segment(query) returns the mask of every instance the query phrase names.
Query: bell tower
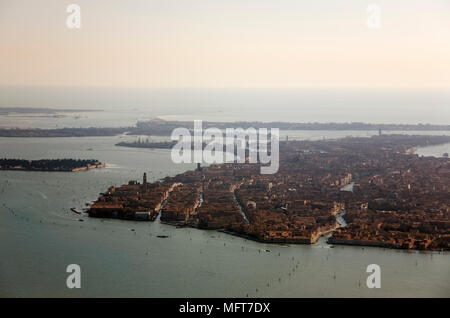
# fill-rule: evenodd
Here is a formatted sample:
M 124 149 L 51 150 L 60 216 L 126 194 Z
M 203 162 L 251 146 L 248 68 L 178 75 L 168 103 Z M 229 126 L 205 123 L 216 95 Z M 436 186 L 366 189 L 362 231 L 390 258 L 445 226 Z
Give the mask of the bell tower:
M 147 190 L 147 177 L 146 172 L 144 172 L 143 177 L 143 191 L 146 192 Z

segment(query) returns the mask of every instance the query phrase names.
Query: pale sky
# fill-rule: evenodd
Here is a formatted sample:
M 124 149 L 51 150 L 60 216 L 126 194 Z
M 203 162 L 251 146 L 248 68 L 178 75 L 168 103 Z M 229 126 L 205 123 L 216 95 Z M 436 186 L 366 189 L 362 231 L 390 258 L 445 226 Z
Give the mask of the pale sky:
M 307 0 L 106 0 L 38 0 L 0 0 L 0 85 L 59 86 L 220 87 L 228 87 L 385 88 L 450 88 L 450 0 Z M 81 7 L 81 29 L 68 29 L 66 25 L 67 5 L 75 3 Z M 368 4 L 377 3 L 381 9 L 381 29 L 367 28 Z

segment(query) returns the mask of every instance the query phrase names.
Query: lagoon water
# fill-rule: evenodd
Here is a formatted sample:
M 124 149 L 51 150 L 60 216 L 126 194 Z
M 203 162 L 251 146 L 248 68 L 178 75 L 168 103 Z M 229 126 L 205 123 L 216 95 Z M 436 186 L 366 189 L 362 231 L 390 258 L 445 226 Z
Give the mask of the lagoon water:
M 141 222 L 95 219 L 73 213 L 70 208 L 80 210 L 110 186 L 123 184 L 132 179 L 141 179 L 144 170 L 151 181 L 193 169 L 194 165 L 174 165 L 167 150 L 123 148 L 114 146 L 118 141 L 137 140 L 135 136 L 59 138 L 0 138 L 0 157 L 33 159 L 52 158 L 98 159 L 107 163 L 107 168 L 76 173 L 0 171 L 0 296 L 25 297 L 336 297 L 450 297 L 450 253 L 391 250 L 378 248 L 327 245 L 324 237 L 315 245 L 279 245 L 263 244 L 216 232 L 174 227 L 157 222 Z M 149 92 L 137 89 L 48 89 L 42 88 L 0 88 L 0 107 L 38 107 L 102 109 L 106 111 L 71 114 L 65 117 L 8 116 L 0 115 L 0 127 L 36 127 L 47 128 L 104 126 L 131 126 L 137 121 L 157 116 L 168 119 L 225 121 L 254 120 L 264 121 L 327 122 L 357 121 L 407 123 L 428 122 L 434 124 L 446 124 L 448 120 L 450 93 L 369 94 L 358 92 L 349 95 L 339 92 L 322 92 L 234 91 L 160 90 Z M 280 131 L 281 138 L 314 140 L 350 136 L 375 136 L 379 131 Z M 66 288 L 66 267 L 70 264 L 81 265 L 81 289 Z M 366 288 L 367 266 L 374 263 L 381 266 L 381 289 Z M 450 151 L 450 144 L 418 149 L 417 154 L 439 156 Z M 449 134 L 449 132 L 425 132 L 409 132 L 411 134 Z M 167 137 L 150 137 L 156 142 Z M 157 238 L 166 234 L 169 238 Z
M 86 203 L 96 199 L 98 194 L 112 185 L 120 185 L 131 179 L 140 179 L 145 170 L 152 181 L 194 168 L 194 165 L 176 165 L 171 162 L 169 150 L 134 149 L 113 146 L 117 142 L 131 137 L 111 137 L 59 138 L 0 138 L 0 157 L 35 159 L 44 158 L 95 158 L 107 163 L 107 168 L 75 173 L 0 171 L 0 296 L 25 297 L 247 297 L 450 297 L 450 253 L 393 250 L 378 248 L 327 245 L 324 237 L 315 245 L 279 245 L 263 244 L 216 232 L 174 227 L 157 222 L 142 222 L 94 219 L 71 212 L 70 208 L 82 209 Z M 381 266 L 381 289 L 366 288 L 366 266 L 374 263 Z M 66 288 L 66 266 L 77 263 L 81 268 L 81 289 Z M 298 132 L 298 139 L 336 138 L 335 132 L 305 132 Z M 420 155 L 439 155 L 450 148 L 449 144 L 435 148 L 430 147 L 417 150 Z M 353 132 L 340 132 L 346 136 Z M 157 238 L 166 234 L 169 238 Z

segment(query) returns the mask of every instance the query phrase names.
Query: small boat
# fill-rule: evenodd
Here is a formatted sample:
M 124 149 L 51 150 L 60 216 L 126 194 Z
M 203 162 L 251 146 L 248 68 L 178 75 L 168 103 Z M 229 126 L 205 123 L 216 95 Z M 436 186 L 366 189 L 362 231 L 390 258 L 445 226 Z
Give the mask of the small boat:
M 77 211 L 75 208 L 70 208 L 71 211 L 78 214 L 81 214 L 82 212 Z
M 167 238 L 170 236 L 164 235 L 157 235 L 158 238 Z

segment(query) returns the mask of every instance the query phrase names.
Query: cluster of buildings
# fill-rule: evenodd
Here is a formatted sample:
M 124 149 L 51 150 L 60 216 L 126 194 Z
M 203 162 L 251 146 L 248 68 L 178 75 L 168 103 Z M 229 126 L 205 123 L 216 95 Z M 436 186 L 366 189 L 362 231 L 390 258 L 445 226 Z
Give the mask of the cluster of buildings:
M 416 249 L 450 250 L 450 163 L 449 159 L 428 157 L 420 158 L 414 155 L 406 156 L 395 155 L 395 160 L 390 159 L 383 161 L 386 169 L 378 174 L 361 177 L 355 186 L 352 195 L 345 200 L 346 210 L 345 218 L 349 223 L 347 227 L 339 228 L 330 239 L 330 243 L 369 245 L 397 248 Z
M 202 205 L 198 208 L 197 212 L 193 217 L 190 224 L 197 227 L 207 229 L 229 229 L 237 227 L 241 224 L 245 223 L 245 218 L 242 214 L 239 207 L 234 198 L 234 190 L 237 185 L 225 180 L 216 179 L 209 181 L 203 182 L 203 186 Z
M 124 219 L 147 220 L 154 221 L 156 218 L 171 192 L 181 184 L 175 183 L 160 183 L 160 182 L 149 184 L 146 179 L 145 173 L 142 184 L 134 180 L 128 182 L 128 184 L 117 187 L 111 186 L 106 193 L 102 193 L 98 200 L 93 203 L 89 210 L 89 216 L 93 217 L 116 218 Z
M 186 183 L 188 184 L 181 184 L 173 189 L 161 210 L 161 221 L 163 222 L 184 225 L 196 211 L 200 204 L 200 193 L 201 189 L 195 184 Z
M 280 169 L 276 174 L 262 175 L 258 164 L 240 163 L 217 164 L 165 178 L 163 182 L 148 184 L 145 179 L 141 185 L 135 182 L 116 188 L 111 188 L 92 205 L 90 212 L 91 216 L 128 218 L 154 220 L 159 213 L 163 222 L 207 229 L 217 229 L 265 242 L 313 244 L 322 235 L 332 231 L 329 243 L 382 246 L 396 248 L 450 250 L 450 160 L 446 158 L 420 157 L 412 153 L 413 147 L 450 142 L 450 136 L 424 136 L 382 135 L 369 138 L 347 138 L 336 140 L 310 141 L 286 141 L 280 143 Z M 344 218 L 345 224 L 338 223 L 338 218 Z

